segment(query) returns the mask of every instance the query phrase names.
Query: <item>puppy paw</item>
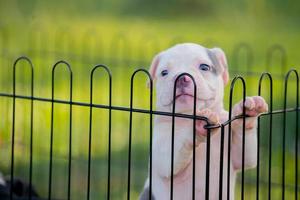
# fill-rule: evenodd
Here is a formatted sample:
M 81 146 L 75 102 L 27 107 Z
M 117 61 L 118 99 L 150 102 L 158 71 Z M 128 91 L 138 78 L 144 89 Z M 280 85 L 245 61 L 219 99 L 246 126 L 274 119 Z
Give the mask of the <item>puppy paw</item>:
M 259 96 L 254 96 L 252 97 L 246 97 L 245 104 L 245 114 L 251 118 L 249 118 L 246 119 L 246 129 L 250 129 L 255 127 L 256 123 L 256 117 L 262 113 L 267 112 L 268 110 L 268 106 L 264 99 L 265 98 L 263 98 Z M 241 101 L 233 107 L 233 117 L 238 116 L 243 114 L 243 101 Z M 237 124 L 242 124 L 242 119 L 238 119 L 240 120 L 236 120 L 232 123 Z
M 205 142 L 208 133 L 207 129 L 203 128 L 208 124 L 206 121 L 202 120 L 197 120 L 196 123 L 196 135 L 197 143 Z M 209 109 L 204 109 L 197 112 L 198 117 L 199 116 L 206 117 L 208 120 L 209 124 L 214 125 L 219 124 L 219 116 L 218 114 L 214 112 Z M 213 129 L 211 130 L 211 134 L 213 133 L 217 130 Z

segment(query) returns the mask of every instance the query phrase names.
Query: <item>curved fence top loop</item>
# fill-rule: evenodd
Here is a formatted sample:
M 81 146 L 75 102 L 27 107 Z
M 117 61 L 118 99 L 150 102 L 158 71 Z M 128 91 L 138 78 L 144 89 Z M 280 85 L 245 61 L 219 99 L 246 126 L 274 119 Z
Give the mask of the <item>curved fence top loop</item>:
M 285 49 L 282 45 L 276 44 L 271 46 L 270 46 L 267 51 L 266 59 L 267 71 L 269 71 L 271 67 L 272 58 L 274 58 L 276 52 L 279 52 L 281 55 L 281 64 L 282 72 L 281 70 L 282 76 L 285 68 L 286 68 L 287 64 L 287 54 Z
M 195 92 L 197 87 L 194 77 L 190 74 L 185 72 L 181 73 L 176 77 L 174 84 L 174 88 L 176 89 L 177 83 L 180 77 L 185 76 L 185 75 L 189 77 L 193 82 Z
M 172 118 L 173 117 L 174 119 L 175 115 L 175 109 L 176 105 L 175 103 L 176 95 L 176 91 L 177 83 L 180 78 L 180 77 L 184 76 L 188 76 L 192 80 L 194 88 L 194 92 L 193 115 L 195 120 L 196 114 L 196 110 L 197 92 L 197 85 L 194 78 L 191 74 L 184 72 L 182 73 L 180 73 L 176 78 L 174 82 L 173 97 Z M 206 122 L 207 127 L 209 127 L 212 125 L 209 122 L 208 118 L 201 116 L 198 119 Z M 220 125 L 215 125 L 218 126 Z
M 55 71 L 57 67 L 57 66 L 62 65 L 67 66 L 68 71 L 70 76 L 70 100 L 72 100 L 73 86 L 73 74 L 72 69 L 69 63 L 63 60 L 56 62 L 52 68 L 52 100 L 54 97 L 54 87 L 55 83 L 54 85 L 55 79 Z
M 260 77 L 259 80 L 259 85 L 261 85 L 261 84 L 264 79 L 264 77 L 268 77 L 268 78 L 271 82 L 273 79 L 272 80 L 272 75 L 268 72 L 263 72 Z
M 136 70 L 135 70 L 132 75 L 131 78 L 131 84 L 130 88 L 131 86 L 130 95 L 130 106 L 132 107 L 133 94 L 133 90 L 134 86 L 133 82 L 136 75 L 136 74 L 141 73 L 146 74 L 147 78 L 148 76 L 150 91 L 150 101 L 151 107 L 152 109 L 152 105 L 153 89 L 153 80 L 150 74 L 146 69 L 141 68 Z
M 176 94 L 177 83 L 180 78 L 184 76 L 188 76 L 192 80 L 194 88 L 194 99 L 193 103 L 194 101 L 193 111 L 193 115 L 196 116 L 196 108 L 197 92 L 197 87 L 194 77 L 190 74 L 185 72 L 180 74 L 176 77 L 174 84 L 173 95 L 173 106 L 172 110 L 173 116 L 174 118 L 175 110 L 175 106 L 176 108 L 175 104 Z M 209 123 L 207 118 L 205 121 L 208 123 Z
M 300 107 L 299 106 L 299 75 L 296 69 L 292 69 L 288 71 L 285 77 L 284 88 L 284 109 L 286 109 L 287 99 L 288 82 L 290 77 L 291 77 L 291 74 L 294 73 L 296 77 L 296 96 L 295 94 L 296 98 L 296 108 Z
M 99 69 L 103 69 L 106 73 L 108 77 L 109 85 L 109 104 L 111 107 L 111 101 L 112 97 L 111 99 L 112 91 L 112 76 L 111 72 L 108 67 L 102 64 L 97 64 L 99 65 L 94 66 L 92 70 L 91 69 L 90 78 L 90 103 L 92 103 L 93 95 L 93 89 L 94 75 L 96 70 Z
M 230 97 L 232 95 L 234 88 L 235 85 L 238 80 L 240 80 L 242 82 L 244 93 L 245 91 L 246 86 L 244 78 L 241 76 L 238 76 L 234 77 L 235 78 L 231 81 L 230 90 Z
M 271 74 L 267 72 L 263 72 L 265 73 L 262 73 L 259 79 L 258 90 L 258 95 L 262 94 L 261 93 L 261 90 L 263 79 L 264 81 L 266 76 L 268 80 L 269 78 L 270 88 L 270 93 L 272 93 L 273 87 L 272 88 L 273 83 L 273 79 Z
M 296 81 L 298 86 L 299 84 L 299 75 L 297 70 L 295 69 L 290 69 L 287 73 L 285 77 L 285 83 L 286 85 L 289 79 L 291 74 L 294 73 L 296 77 Z
M 24 60 L 24 61 L 28 62 L 29 65 L 32 71 L 33 71 L 33 67 L 34 69 L 32 61 L 26 56 L 20 56 L 22 57 L 18 57 L 15 61 L 13 65 L 13 70 L 15 70 L 17 65 L 18 65 L 19 62 Z
M 269 109 L 270 111 L 268 112 L 272 112 L 273 108 L 273 79 L 271 74 L 267 72 L 263 72 L 265 73 L 262 73 L 259 80 L 258 89 L 258 95 L 261 96 L 261 92 L 262 84 L 263 80 L 267 80 L 265 78 L 266 76 L 268 80 L 269 78 L 269 88 L 270 98 L 269 103 L 270 109 Z
M 67 66 L 68 72 L 69 70 L 70 75 L 72 75 L 73 71 L 72 73 L 72 69 L 69 63 L 63 60 L 59 60 L 61 61 L 56 62 L 52 68 L 52 75 L 54 76 L 55 75 L 55 71 L 57 66 L 62 64 L 63 65 Z
M 103 64 L 99 64 L 95 66 L 94 66 L 92 70 L 91 69 L 91 73 L 90 76 L 92 81 L 94 74 L 97 69 L 104 69 L 106 72 L 110 80 L 112 79 L 112 75 L 111 72 L 107 66 Z
M 243 96 L 243 102 L 245 102 L 246 96 L 246 84 L 244 78 L 241 76 L 236 76 L 231 82 L 230 88 L 229 103 L 229 119 L 231 119 L 232 112 L 232 108 L 233 94 L 234 88 L 237 81 L 241 81 L 242 82 Z
M 26 61 L 29 65 L 31 73 L 31 95 L 33 98 L 34 90 L 34 67 L 32 62 L 29 58 L 25 56 L 20 56 L 22 57 L 17 58 L 14 63 L 13 66 L 13 94 L 17 93 L 16 92 L 16 69 L 19 63 L 19 62 L 24 61 Z
M 133 83 L 134 77 L 135 77 L 137 73 L 142 73 L 146 74 L 150 81 L 151 82 L 153 82 L 152 78 L 149 72 L 147 72 L 149 71 L 143 68 L 138 68 L 140 69 L 135 70 L 132 75 L 131 78 L 131 85 Z

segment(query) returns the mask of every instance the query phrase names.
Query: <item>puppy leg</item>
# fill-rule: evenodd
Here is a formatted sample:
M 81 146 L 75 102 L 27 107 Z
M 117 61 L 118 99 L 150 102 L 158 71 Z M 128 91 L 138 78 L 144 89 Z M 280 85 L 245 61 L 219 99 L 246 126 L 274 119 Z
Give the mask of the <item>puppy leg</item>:
M 171 159 L 172 155 L 171 148 L 172 134 L 174 134 L 174 138 L 173 167 L 173 174 L 175 175 L 184 168 L 185 168 L 191 159 L 191 148 L 189 148 L 189 144 L 190 144 L 192 140 L 192 136 L 193 128 L 192 120 L 187 121 L 175 120 L 175 126 L 174 133 L 172 133 L 172 123 L 166 122 L 168 123 L 157 123 L 154 127 L 153 146 L 152 151 L 153 149 L 153 170 L 157 172 L 157 174 L 164 178 L 171 178 Z
M 209 123 L 210 124 L 216 125 L 214 124 L 219 124 L 219 115 L 209 109 L 203 109 L 196 114 L 199 116 L 205 117 L 208 119 L 208 123 L 206 121 L 202 120 L 197 120 L 196 125 L 196 145 L 198 145 L 202 142 L 206 142 L 208 132 L 207 129 L 203 128 Z M 217 129 L 212 129 L 210 135 L 215 134 L 217 131 Z
M 245 111 L 247 116 L 250 116 L 246 119 L 245 124 L 245 168 L 251 168 L 256 167 L 257 163 L 257 116 L 262 113 L 268 111 L 268 105 L 262 97 L 258 96 L 251 97 L 247 97 L 245 101 Z M 242 130 L 243 124 L 243 119 L 239 119 L 232 122 L 232 132 L 233 136 L 232 141 L 232 146 L 231 150 L 233 163 L 234 168 L 238 170 L 242 169 L 242 148 L 243 128 Z M 235 105 L 232 112 L 234 117 L 243 114 L 243 103 L 242 101 Z
M 171 147 L 172 131 L 171 127 L 172 123 L 155 123 L 158 125 L 154 127 L 153 150 L 153 164 L 154 168 L 161 177 L 168 178 L 171 176 Z M 193 120 L 189 119 L 179 119 L 175 120 L 174 139 L 174 176 L 178 173 L 183 169 L 190 163 L 192 159 L 193 145 Z M 207 135 L 207 131 L 204 127 L 208 122 L 201 120 L 196 120 L 196 139 L 195 143 L 196 147 L 201 143 L 205 142 Z M 208 109 L 204 109 L 196 113 L 199 116 L 207 117 L 210 124 L 219 124 L 219 118 L 217 114 Z M 211 132 L 212 135 L 218 131 L 214 129 Z

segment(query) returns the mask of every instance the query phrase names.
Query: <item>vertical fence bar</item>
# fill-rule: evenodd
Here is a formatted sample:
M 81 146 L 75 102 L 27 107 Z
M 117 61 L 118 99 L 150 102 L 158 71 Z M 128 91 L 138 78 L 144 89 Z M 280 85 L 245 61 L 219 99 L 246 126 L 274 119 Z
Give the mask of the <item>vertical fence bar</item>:
M 90 183 L 91 175 L 90 177 L 91 171 L 91 159 L 92 139 L 92 126 L 93 114 L 92 116 L 93 110 L 93 90 L 94 74 L 97 69 L 100 68 L 105 70 L 109 78 L 109 117 L 108 138 L 108 157 L 107 186 L 107 199 L 110 199 L 110 185 L 111 165 L 111 111 L 112 91 L 112 76 L 110 70 L 104 65 L 96 65 L 92 70 L 90 76 L 90 108 L 89 129 L 89 133 L 88 154 L 88 166 L 87 187 L 87 200 L 91 199 L 90 198 Z
M 146 73 L 148 76 L 150 85 L 150 106 L 150 117 L 149 121 L 150 125 L 150 135 L 150 148 L 149 146 L 150 151 L 149 166 L 150 164 L 149 171 L 149 200 L 152 200 L 152 133 L 153 117 L 153 113 L 152 115 L 153 109 L 153 81 L 151 76 L 149 72 L 147 70 Z
M 192 162 L 193 162 L 192 183 L 192 199 L 195 200 L 195 185 L 196 167 L 196 107 L 197 101 L 196 103 L 197 95 L 197 86 L 193 77 L 191 76 L 190 76 L 193 81 L 194 87 L 194 92 L 193 113 L 193 154 L 193 158 Z
M 271 198 L 271 174 L 272 152 L 272 128 L 273 118 L 271 112 L 272 114 L 273 108 L 273 81 L 272 77 L 270 73 L 265 72 L 260 76 L 258 88 L 258 95 L 261 96 L 262 84 L 264 77 L 267 77 L 269 80 L 269 90 L 270 94 L 269 103 L 269 111 L 270 115 L 269 126 L 269 148 L 268 167 L 268 199 L 270 200 Z M 259 200 L 259 186 L 260 180 L 259 182 L 260 162 L 260 116 L 258 119 L 257 135 L 258 133 L 257 160 L 257 167 L 256 171 L 257 175 L 256 180 L 256 199 Z
M 50 137 L 50 151 L 49 168 L 49 174 L 48 191 L 48 200 L 51 200 L 52 195 L 51 191 L 52 192 L 51 188 L 52 184 L 52 166 L 53 142 L 53 130 L 54 108 L 54 79 L 53 75 L 54 71 L 52 68 L 52 78 L 51 97 L 52 100 L 51 105 L 51 114 Z
M 194 90 L 193 115 L 193 148 L 193 159 L 192 163 L 193 165 L 192 192 L 192 199 L 194 200 L 195 198 L 195 165 L 196 159 L 195 161 L 196 155 L 195 147 L 196 135 L 196 108 L 197 90 L 197 86 L 193 76 L 187 73 L 180 73 L 176 78 L 174 83 L 173 94 L 172 116 L 172 120 L 171 143 L 171 172 L 170 191 L 170 200 L 173 200 L 173 192 L 174 172 L 174 143 L 175 123 L 175 118 L 176 98 L 176 92 L 177 84 L 178 80 L 182 77 L 187 76 L 192 80 L 194 86 Z
M 291 74 L 294 73 L 296 78 L 296 130 L 295 153 L 295 199 L 297 200 L 298 196 L 298 126 L 299 128 L 298 119 L 298 115 L 299 111 L 297 110 L 299 106 L 299 79 L 298 72 L 294 69 L 290 69 L 292 70 L 289 70 L 285 77 L 284 88 L 284 101 L 283 130 L 283 144 L 282 157 L 283 155 L 282 164 L 282 184 L 281 182 L 282 190 L 282 199 L 284 200 L 285 198 L 285 154 L 286 146 L 285 142 L 286 138 L 286 116 L 287 110 L 286 112 L 287 106 L 287 99 L 288 81 L 289 79 Z
M 72 102 L 73 94 L 72 96 L 73 90 L 73 78 L 72 73 L 71 71 L 70 78 L 70 105 L 69 120 L 69 156 L 68 173 L 68 200 L 71 198 L 71 172 L 72 150 Z M 70 67 L 69 69 L 71 70 Z
M 33 136 L 33 105 L 34 85 L 34 68 L 32 63 L 30 59 L 24 56 L 17 58 L 13 65 L 13 102 L 12 123 L 12 132 L 11 161 L 11 172 L 10 177 L 11 175 L 10 188 L 10 199 L 13 199 L 13 191 L 14 169 L 14 160 L 15 140 L 15 118 L 16 102 L 15 104 L 16 98 L 16 68 L 18 63 L 23 60 L 27 62 L 29 64 L 31 72 L 31 94 L 30 122 L 30 153 L 29 157 L 30 155 L 29 174 L 29 199 L 33 198 L 32 197 L 32 162 L 33 158 L 32 154 Z
M 130 198 L 130 194 L 131 170 L 131 156 L 132 138 L 132 121 L 133 103 L 133 94 L 134 84 L 133 84 L 135 76 L 137 73 L 142 72 L 146 74 L 150 80 L 150 85 L 151 89 L 150 94 L 150 104 L 151 104 L 150 108 L 151 112 L 149 113 L 152 113 L 152 82 L 151 76 L 147 70 L 143 69 L 139 69 L 135 70 L 131 77 L 130 94 L 130 109 L 129 128 L 129 137 L 128 156 L 128 173 L 127 192 L 127 200 L 131 199 Z M 150 153 L 150 158 L 151 162 L 150 166 L 152 165 L 152 148 L 151 146 Z M 152 187 L 151 185 L 152 183 L 152 178 L 150 178 L 151 180 L 150 188 L 151 187 L 149 194 L 151 198 Z M 151 127 L 152 127 L 152 114 L 150 116 L 151 124 L 150 122 Z M 150 142 L 152 145 L 152 133 L 150 135 L 151 137 Z M 152 171 L 152 166 L 151 169 L 150 171 Z M 150 130 L 151 132 L 152 130 L 152 128 Z
M 259 200 L 259 178 L 260 172 L 259 174 L 260 168 L 260 117 L 258 117 L 257 122 L 257 159 L 256 176 L 256 199 Z
M 285 133 L 286 125 L 286 117 L 287 99 L 287 81 L 290 73 L 287 73 L 289 74 L 285 77 L 284 92 L 284 108 L 283 119 L 283 123 L 282 146 L 282 181 L 281 185 L 282 193 L 282 200 L 286 199 L 285 198 L 285 148 L 286 150 L 285 146 L 286 132 Z
M 71 177 L 72 147 L 72 105 L 73 77 L 73 73 L 71 67 L 68 62 L 62 61 L 57 61 L 59 62 L 55 63 L 52 69 L 52 77 L 51 98 L 52 101 L 51 106 L 51 122 L 50 143 L 50 151 L 49 172 L 48 193 L 48 200 L 51 200 L 52 194 L 52 178 L 53 158 L 53 140 L 54 110 L 54 94 L 55 70 L 58 65 L 62 64 L 67 66 L 70 76 L 70 91 L 69 96 L 70 94 L 69 101 L 69 111 L 70 109 L 69 116 L 69 142 L 68 163 L 68 184 L 67 199 L 69 200 L 71 195 L 71 190 L 70 192 L 71 186 Z
M 209 128 L 207 131 L 207 135 L 206 152 L 206 178 L 205 183 L 206 181 L 205 188 L 205 199 L 208 200 L 209 200 L 209 189 L 210 185 L 209 182 L 210 184 L 209 178 L 210 180 L 210 147 L 211 131 Z
M 245 151 L 245 107 L 246 93 L 246 89 L 245 80 L 240 76 L 236 76 L 232 81 L 230 87 L 229 106 L 229 121 L 228 133 L 229 131 L 228 138 L 228 154 L 227 179 L 227 200 L 230 200 L 230 172 L 231 148 L 231 141 L 232 137 L 231 132 L 231 128 L 232 110 L 233 92 L 236 81 L 239 80 L 242 82 L 243 92 L 243 112 L 242 114 L 243 118 L 242 137 L 242 174 L 241 193 L 241 199 L 243 200 L 244 198 L 244 175 Z
M 110 73 L 110 83 L 109 88 L 110 86 L 109 93 L 109 138 L 108 155 L 108 169 L 107 186 L 107 199 L 109 200 L 110 198 L 110 188 L 111 172 L 111 132 L 112 110 L 111 108 L 112 104 L 112 78 Z
M 298 200 L 298 150 L 299 128 L 299 111 L 300 110 L 296 111 L 296 132 L 295 149 L 295 200 Z M 297 80 L 296 90 L 296 109 L 299 109 L 299 75 L 297 71 L 295 69 L 294 73 L 295 72 Z
M 246 117 L 245 106 L 246 92 L 244 79 L 242 77 L 243 89 L 243 118 L 242 137 L 242 177 L 241 194 L 241 199 L 244 200 L 244 190 L 245 168 L 245 125 Z
M 285 198 L 285 149 L 286 149 L 285 147 L 286 131 L 285 132 L 286 126 L 286 117 L 287 99 L 287 81 L 290 73 L 289 71 L 285 78 L 284 91 L 284 106 L 283 121 L 283 125 L 282 146 L 283 144 L 282 149 L 282 184 L 281 182 L 282 189 L 282 200 L 286 199 Z
M 225 128 L 223 124 L 221 124 L 221 137 L 220 154 L 220 163 L 219 180 L 219 200 L 222 200 L 223 198 L 223 171 L 224 159 L 223 161 L 224 157 L 224 128 Z M 229 163 L 229 160 L 228 161 Z
M 227 196 L 227 200 L 230 200 L 230 170 L 231 164 L 230 166 L 231 154 L 231 142 L 232 138 L 231 129 L 232 111 L 232 91 L 231 94 L 229 98 L 229 107 L 228 118 L 229 122 L 228 127 L 228 141 L 227 158 L 228 159 L 227 166 Z M 231 84 L 231 91 L 234 89 L 232 89 L 233 87 L 231 82 Z
M 134 73 L 131 78 L 131 82 L 130 95 L 130 110 L 129 127 L 129 136 L 128 153 L 128 175 L 127 192 L 127 200 L 130 200 L 130 186 L 131 170 L 131 151 L 132 129 L 132 117 L 133 95 L 133 79 Z
M 171 172 L 170 189 L 170 200 L 173 200 L 173 185 L 174 163 L 174 141 L 175 123 L 175 116 L 176 100 L 175 102 L 176 96 L 176 90 L 177 82 L 179 78 L 177 77 L 174 84 L 173 93 L 173 97 L 172 114 L 172 120 L 171 141 Z
M 31 75 L 32 73 L 31 80 L 31 102 L 30 119 L 30 158 L 29 175 L 29 200 L 33 199 L 32 198 L 32 176 L 33 158 L 33 125 L 33 106 L 34 88 L 34 73 L 33 66 L 31 63 L 32 68 L 31 69 Z

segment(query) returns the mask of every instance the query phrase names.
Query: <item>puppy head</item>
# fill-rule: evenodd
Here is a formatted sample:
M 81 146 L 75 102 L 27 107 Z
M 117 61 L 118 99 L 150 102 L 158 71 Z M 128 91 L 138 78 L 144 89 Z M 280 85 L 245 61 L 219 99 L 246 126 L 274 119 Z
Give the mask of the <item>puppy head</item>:
M 182 44 L 179 44 L 156 55 L 153 60 L 149 71 L 156 84 L 157 102 L 157 110 L 171 112 L 173 104 L 173 96 L 175 81 L 177 77 L 175 104 L 176 112 L 191 114 L 193 110 L 194 100 L 194 86 L 193 81 L 188 75 L 180 76 L 183 73 L 188 73 L 193 77 L 197 88 L 196 93 L 196 105 L 197 109 L 209 108 L 213 109 L 223 107 L 223 97 L 224 87 L 227 83 L 229 79 L 226 56 L 222 50 L 218 48 L 208 49 L 199 45 L 190 43 L 186 43 Z

